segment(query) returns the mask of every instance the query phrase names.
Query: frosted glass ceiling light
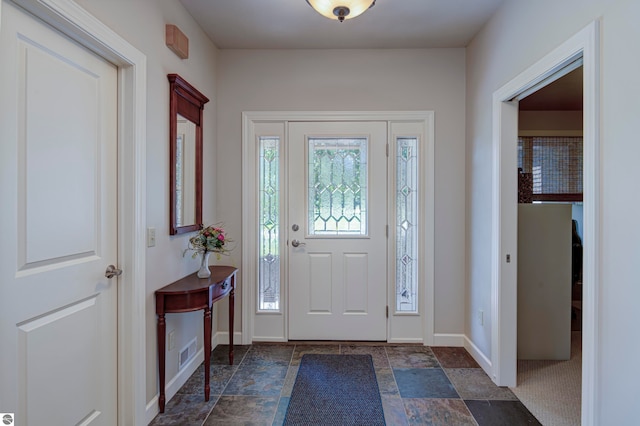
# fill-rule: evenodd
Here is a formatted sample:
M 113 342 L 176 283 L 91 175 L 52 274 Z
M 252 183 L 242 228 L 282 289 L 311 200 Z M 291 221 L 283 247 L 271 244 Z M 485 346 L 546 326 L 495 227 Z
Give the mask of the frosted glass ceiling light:
M 346 19 L 351 19 L 360 15 L 375 4 L 375 0 L 307 0 L 307 3 L 320 14 L 328 18 L 342 22 Z

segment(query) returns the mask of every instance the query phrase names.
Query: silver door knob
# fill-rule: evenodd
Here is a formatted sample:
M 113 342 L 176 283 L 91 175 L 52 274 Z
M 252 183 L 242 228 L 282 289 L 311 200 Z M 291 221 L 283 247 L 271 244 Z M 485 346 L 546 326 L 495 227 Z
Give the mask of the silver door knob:
M 121 275 L 123 271 L 122 270 L 117 268 L 113 265 L 109 265 L 106 270 L 105 273 L 105 277 L 109 279 L 116 277 Z
M 304 246 L 306 244 L 301 242 L 296 239 L 294 239 L 291 241 L 291 245 L 294 247 Z

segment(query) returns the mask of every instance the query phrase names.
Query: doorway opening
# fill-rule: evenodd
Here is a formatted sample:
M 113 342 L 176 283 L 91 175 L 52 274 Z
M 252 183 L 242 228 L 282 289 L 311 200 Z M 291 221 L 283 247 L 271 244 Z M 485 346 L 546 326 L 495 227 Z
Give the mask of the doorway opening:
M 520 100 L 518 104 L 518 270 L 517 386 L 511 389 L 529 410 L 544 424 L 580 424 L 581 392 L 582 294 L 583 178 L 583 72 L 581 59 L 552 77 L 558 77 L 555 81 Z

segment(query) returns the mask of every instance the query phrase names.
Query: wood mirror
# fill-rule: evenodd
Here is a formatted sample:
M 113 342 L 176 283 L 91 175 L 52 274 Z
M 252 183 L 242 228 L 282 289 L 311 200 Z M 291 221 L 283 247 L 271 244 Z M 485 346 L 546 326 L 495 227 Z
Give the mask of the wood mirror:
M 203 131 L 202 121 L 204 105 L 210 100 L 177 74 L 169 74 L 168 79 L 170 83 L 170 234 L 174 235 L 202 229 L 202 191 L 203 143 L 202 139 Z

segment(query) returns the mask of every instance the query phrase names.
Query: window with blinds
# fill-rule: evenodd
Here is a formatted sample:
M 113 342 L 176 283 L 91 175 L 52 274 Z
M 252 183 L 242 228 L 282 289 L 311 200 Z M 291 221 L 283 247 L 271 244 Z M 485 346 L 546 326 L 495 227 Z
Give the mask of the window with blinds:
M 525 173 L 531 173 L 533 180 L 533 201 L 562 201 L 569 202 L 582 201 L 583 195 L 583 137 L 518 137 L 518 167 Z

